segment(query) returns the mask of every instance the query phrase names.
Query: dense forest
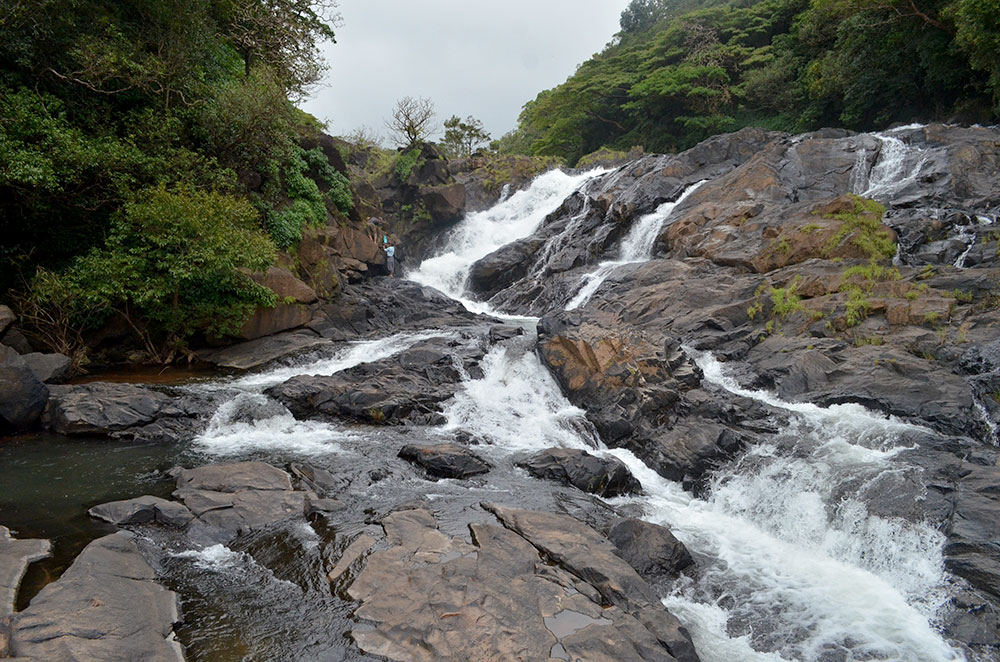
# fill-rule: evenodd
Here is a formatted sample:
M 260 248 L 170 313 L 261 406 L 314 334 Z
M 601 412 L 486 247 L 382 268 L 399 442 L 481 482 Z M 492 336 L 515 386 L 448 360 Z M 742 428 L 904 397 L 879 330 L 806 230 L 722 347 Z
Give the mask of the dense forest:
M 543 92 L 525 105 L 517 130 L 502 139 L 502 149 L 563 157 L 572 163 L 603 146 L 624 150 L 639 145 L 648 151 L 667 152 L 689 147 L 708 136 L 753 125 L 798 132 L 832 125 L 859 130 L 881 129 L 895 122 L 940 120 L 993 123 L 1000 117 L 1000 10 L 995 0 L 633 0 L 621 16 L 620 31 L 607 47 L 582 65 L 565 83 Z
M 258 305 L 273 303 L 274 293 L 249 279 L 242 269 L 259 269 L 273 262 L 277 250 L 294 242 L 305 224 L 326 222 L 328 212 L 347 212 L 352 204 L 348 180 L 333 169 L 314 144 L 321 127 L 292 103 L 323 75 L 318 43 L 334 36 L 335 3 L 291 0 L 2 0 L 0 15 L 0 234 L 0 292 L 12 299 L 25 322 L 53 335 L 43 343 L 67 352 L 73 349 L 72 330 L 92 328 L 115 314 L 130 323 L 156 353 L 168 352 L 196 332 L 219 335 L 232 330 Z

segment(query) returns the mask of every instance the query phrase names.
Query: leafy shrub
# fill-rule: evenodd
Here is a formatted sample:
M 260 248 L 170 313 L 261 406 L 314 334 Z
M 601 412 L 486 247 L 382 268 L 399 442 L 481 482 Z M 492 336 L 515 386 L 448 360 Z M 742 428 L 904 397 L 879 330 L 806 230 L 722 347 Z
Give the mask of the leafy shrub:
M 72 323 L 83 326 L 101 314 L 120 313 L 144 339 L 153 354 L 161 338 L 174 348 L 198 330 L 212 337 L 235 333 L 257 306 L 274 306 L 274 293 L 251 280 L 241 269 L 262 270 L 274 261 L 274 244 L 257 230 L 257 212 L 247 201 L 231 196 L 184 187 L 171 190 L 161 186 L 142 191 L 115 216 L 105 245 L 79 258 L 60 276 L 41 271 L 32 285 L 36 298 L 55 302 L 61 291 L 73 292 L 77 301 Z
M 420 159 L 421 149 L 418 147 L 399 153 L 395 162 L 393 170 L 396 176 L 401 182 L 405 182 L 409 177 L 414 167 L 416 167 Z

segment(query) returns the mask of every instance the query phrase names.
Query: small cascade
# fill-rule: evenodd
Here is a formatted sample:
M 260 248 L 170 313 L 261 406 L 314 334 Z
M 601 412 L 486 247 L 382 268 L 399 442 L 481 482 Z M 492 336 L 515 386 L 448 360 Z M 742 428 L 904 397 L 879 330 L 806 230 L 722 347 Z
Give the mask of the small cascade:
M 911 147 L 893 134 L 922 127 L 922 125 L 910 125 L 871 135 L 879 140 L 881 144 L 876 161 L 869 172 L 864 172 L 867 161 L 867 154 L 862 150 L 859 154 L 851 179 L 852 189 L 855 194 L 885 202 L 902 189 L 916 181 L 926 160 L 920 154 L 920 149 Z
M 193 440 L 193 448 L 212 455 L 232 456 L 258 451 L 284 451 L 305 455 L 318 455 L 343 452 L 339 442 L 351 439 L 352 435 L 338 425 L 317 421 L 299 421 L 282 405 L 263 394 L 264 390 L 299 375 L 329 376 L 364 363 L 377 361 L 397 354 L 424 340 L 450 336 L 446 331 L 429 330 L 425 332 L 396 334 L 382 339 L 352 343 L 331 356 L 318 359 L 302 360 L 232 380 L 209 383 L 188 387 L 193 391 L 225 391 L 233 395 L 214 412 L 206 429 Z
M 663 225 L 676 207 L 703 184 L 704 180 L 687 187 L 675 201 L 663 203 L 654 212 L 642 216 L 632 227 L 620 244 L 618 260 L 601 262 L 596 269 L 581 278 L 582 286 L 566 305 L 564 310 L 574 310 L 588 301 L 616 268 L 623 265 L 647 261 L 651 258 L 655 242 Z
M 417 270 L 409 276 L 411 280 L 436 288 L 462 303 L 475 312 L 488 312 L 486 305 L 466 299 L 465 284 L 471 267 L 475 262 L 508 243 L 528 236 L 538 228 L 547 216 L 557 209 L 568 196 L 591 180 L 605 173 L 602 168 L 577 175 L 569 175 L 559 170 L 553 170 L 536 178 L 529 188 L 515 193 L 488 210 L 470 214 L 452 231 L 447 248 L 443 253 L 423 261 Z

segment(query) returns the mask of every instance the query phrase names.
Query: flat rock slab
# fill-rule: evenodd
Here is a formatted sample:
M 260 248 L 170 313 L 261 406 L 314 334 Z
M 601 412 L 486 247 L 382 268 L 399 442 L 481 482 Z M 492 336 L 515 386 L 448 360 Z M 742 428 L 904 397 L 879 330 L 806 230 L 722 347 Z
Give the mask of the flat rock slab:
M 435 445 L 406 445 L 399 452 L 398 457 L 422 467 L 428 475 L 437 478 L 456 478 L 461 479 L 489 472 L 491 466 L 463 446 L 451 443 Z
M 279 522 L 304 516 L 311 507 L 312 492 L 293 490 L 290 474 L 263 462 L 242 462 L 177 470 L 177 487 L 174 494 L 194 516 L 195 520 L 187 531 L 205 540 L 224 542 L 236 536 Z
M 290 475 L 282 470 L 265 463 L 255 461 L 201 466 L 193 469 L 180 469 L 177 473 L 177 490 L 207 490 L 219 492 L 234 492 L 247 489 L 262 490 L 292 490 Z
M 45 587 L 16 619 L 10 648 L 14 655 L 41 660 L 77 661 L 108 660 L 141 660 L 145 662 L 175 662 L 184 660 L 180 645 L 173 638 L 173 624 L 179 620 L 177 595 L 155 583 L 155 573 L 142 556 L 133 540 L 127 534 L 117 533 L 96 540 L 89 544 L 59 580 Z
M 608 498 L 629 494 L 641 493 L 641 485 L 623 462 L 613 457 L 598 457 L 583 450 L 564 448 L 550 448 L 537 453 L 517 464 L 536 477 L 557 481 L 563 484 L 573 486 L 583 491 Z
M 9 531 L 6 527 L 0 526 L 0 619 L 13 613 L 18 588 L 29 563 L 48 557 L 50 555 L 51 545 L 50 541 L 41 539 L 28 539 L 20 540 L 12 538 Z
M 259 338 L 220 349 L 197 352 L 198 359 L 219 367 L 243 370 L 256 368 L 278 359 L 292 356 L 317 347 L 333 345 L 331 341 L 310 332 L 286 332 Z
M 396 511 L 382 520 L 389 548 L 371 553 L 364 568 L 348 589 L 348 595 L 361 603 L 354 616 L 376 623 L 374 629 L 352 631 L 353 638 L 364 651 L 393 660 L 420 662 L 443 661 L 574 660 L 593 662 L 677 661 L 641 619 L 616 606 L 605 607 L 596 588 L 572 574 L 545 562 L 535 547 L 512 531 L 492 524 L 472 524 L 472 543 L 440 533 L 432 515 L 424 509 Z
M 149 424 L 162 417 L 185 417 L 187 412 L 177 405 L 172 397 L 145 387 L 120 383 L 96 382 L 91 384 L 51 386 L 48 403 L 43 414 L 43 424 L 60 434 L 75 435 L 91 434 L 103 435 Z
M 494 514 L 504 526 L 520 535 L 551 560 L 573 575 L 587 582 L 600 594 L 604 601 L 617 606 L 639 619 L 678 660 L 691 661 L 699 659 L 691 642 L 689 633 L 672 614 L 664 610 L 654 590 L 627 562 L 617 555 L 615 545 L 602 535 L 582 522 L 567 515 L 522 510 L 484 502 L 483 507 Z
M 91 516 L 103 520 L 118 526 L 141 524 L 156 523 L 179 528 L 186 526 L 194 517 L 190 510 L 180 503 L 153 496 L 146 495 L 137 498 L 106 503 L 91 508 L 87 513 Z
M 0 344 L 0 422 L 4 421 L 16 428 L 27 428 L 35 423 L 45 408 L 50 391 L 36 376 L 24 359 L 13 348 Z

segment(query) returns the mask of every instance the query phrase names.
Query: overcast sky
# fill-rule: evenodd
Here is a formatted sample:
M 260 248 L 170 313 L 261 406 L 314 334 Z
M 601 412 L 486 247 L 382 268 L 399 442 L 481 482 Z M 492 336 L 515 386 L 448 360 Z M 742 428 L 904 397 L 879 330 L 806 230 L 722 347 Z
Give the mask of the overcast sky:
M 328 123 L 331 134 L 344 135 L 363 125 L 385 136 L 384 120 L 388 118 L 396 101 L 403 96 L 428 97 L 434 102 L 439 122 L 453 115 L 477 117 L 495 138 L 514 128 L 522 105 L 542 91 L 563 82 L 578 65 L 603 48 L 618 29 L 618 19 L 629 0 L 339 0 L 339 10 L 344 24 L 337 29 L 337 43 L 325 45 L 324 53 L 330 66 L 324 85 L 299 106 Z

